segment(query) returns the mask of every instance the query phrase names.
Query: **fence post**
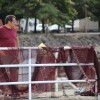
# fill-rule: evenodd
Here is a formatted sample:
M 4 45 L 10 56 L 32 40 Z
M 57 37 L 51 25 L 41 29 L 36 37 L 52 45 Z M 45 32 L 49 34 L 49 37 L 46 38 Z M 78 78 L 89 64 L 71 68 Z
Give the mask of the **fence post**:
M 100 100 L 100 93 L 98 93 L 98 100 Z
M 58 80 L 58 67 L 56 67 L 55 74 L 55 79 Z M 58 83 L 55 83 L 55 92 L 58 92 Z
M 32 100 L 32 91 L 31 86 L 32 88 L 31 83 L 31 48 L 29 48 L 29 100 Z

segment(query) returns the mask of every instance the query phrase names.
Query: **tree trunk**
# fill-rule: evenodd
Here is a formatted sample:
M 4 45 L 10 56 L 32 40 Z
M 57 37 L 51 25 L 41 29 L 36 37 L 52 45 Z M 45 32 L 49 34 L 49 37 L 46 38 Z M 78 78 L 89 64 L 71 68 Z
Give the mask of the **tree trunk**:
M 42 20 L 42 32 L 45 33 L 45 28 L 44 24 L 45 24 L 44 20 Z
M 100 19 L 98 22 L 98 30 L 100 33 Z
M 65 23 L 63 27 L 64 28 L 63 32 L 66 33 Z
M 26 18 L 26 23 L 24 33 L 27 34 L 28 32 L 28 18 Z
M 72 20 L 72 34 L 74 31 L 74 20 Z
M 37 32 L 36 27 L 37 23 L 37 19 L 35 17 L 34 29 L 34 33 L 36 33 Z
M 60 33 L 60 26 L 58 24 L 58 33 Z

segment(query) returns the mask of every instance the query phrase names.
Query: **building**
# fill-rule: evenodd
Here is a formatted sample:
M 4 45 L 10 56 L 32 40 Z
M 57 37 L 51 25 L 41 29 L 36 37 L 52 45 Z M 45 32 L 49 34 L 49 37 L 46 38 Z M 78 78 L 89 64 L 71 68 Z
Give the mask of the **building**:
M 74 23 L 74 29 L 75 31 L 88 32 L 97 32 L 98 30 L 98 26 L 99 26 L 97 21 L 93 21 L 89 19 L 91 18 L 88 17 L 83 19 L 77 20 L 75 20 Z

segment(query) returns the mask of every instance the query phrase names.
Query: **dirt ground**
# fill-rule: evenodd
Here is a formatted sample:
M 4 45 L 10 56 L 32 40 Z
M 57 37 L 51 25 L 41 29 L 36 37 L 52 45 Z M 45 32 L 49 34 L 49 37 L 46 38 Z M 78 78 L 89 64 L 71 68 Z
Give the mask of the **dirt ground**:
M 72 89 L 70 90 L 55 92 L 51 92 L 39 94 L 35 94 L 35 96 L 33 93 L 32 97 L 32 100 L 98 100 L 98 97 L 96 96 L 85 96 L 75 95 L 73 90 Z M 5 97 L 2 96 L 0 99 L 1 100 L 30 100 L 28 98 L 28 94 L 24 94 L 24 95 L 17 98 Z

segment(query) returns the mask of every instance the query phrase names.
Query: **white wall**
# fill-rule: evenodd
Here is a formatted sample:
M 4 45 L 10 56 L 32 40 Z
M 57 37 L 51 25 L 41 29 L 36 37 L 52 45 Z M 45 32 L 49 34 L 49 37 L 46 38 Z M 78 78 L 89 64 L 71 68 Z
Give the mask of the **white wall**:
M 96 21 L 91 21 L 89 18 L 89 17 L 86 18 L 78 20 L 75 20 L 74 23 L 74 30 L 77 31 L 93 31 L 91 30 L 95 31 L 98 31 L 98 22 Z
M 88 31 L 95 30 L 93 31 L 98 30 L 98 22 L 96 21 L 91 21 L 88 16 L 87 18 L 81 19 L 79 24 L 80 28 L 80 30 L 84 31 Z
M 28 32 L 34 31 L 34 28 L 35 18 L 29 18 L 28 21 Z M 20 20 L 20 27 L 21 27 L 23 32 L 24 32 L 26 23 L 26 18 L 25 20 L 24 18 Z M 39 24 L 39 20 L 37 18 L 37 24 Z

